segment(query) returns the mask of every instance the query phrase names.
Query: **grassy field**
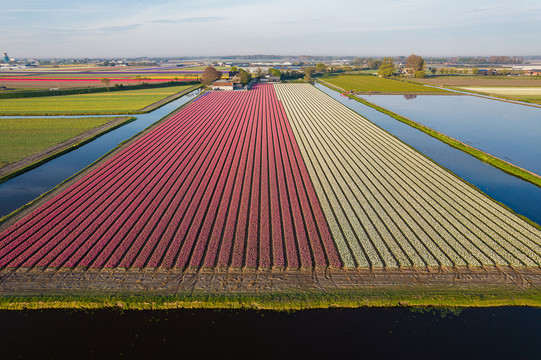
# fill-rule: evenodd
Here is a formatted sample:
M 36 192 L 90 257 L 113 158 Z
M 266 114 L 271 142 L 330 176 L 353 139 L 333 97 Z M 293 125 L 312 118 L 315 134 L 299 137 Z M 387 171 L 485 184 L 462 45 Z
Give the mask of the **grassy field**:
M 0 100 L 0 115 L 8 116 L 17 115 L 80 115 L 103 114 L 131 114 L 136 113 L 143 108 L 176 93 L 190 88 L 193 85 L 181 85 L 172 87 L 148 89 L 107 92 L 90 94 L 29 98 L 13 99 L 4 99 Z
M 362 75 L 336 75 L 330 74 L 319 77 L 322 80 L 348 91 L 353 90 L 357 92 L 370 93 L 394 93 L 398 94 L 409 93 L 445 93 L 447 90 L 442 90 L 397 80 L 382 78 L 374 76 Z
M 0 168 L 8 164 L 22 159 L 30 155 L 67 140 L 84 132 L 112 121 L 115 117 L 106 117 L 102 118 L 64 118 L 44 119 L 40 118 L 10 119 L 0 119 Z

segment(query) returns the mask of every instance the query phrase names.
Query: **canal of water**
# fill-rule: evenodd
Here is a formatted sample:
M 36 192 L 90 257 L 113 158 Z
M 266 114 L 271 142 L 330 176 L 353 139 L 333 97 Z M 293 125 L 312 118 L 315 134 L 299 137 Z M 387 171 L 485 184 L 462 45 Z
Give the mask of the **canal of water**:
M 462 309 L 459 313 L 440 310 L 397 308 L 373 308 L 308 310 L 289 313 L 285 312 L 224 310 L 124 311 L 103 310 L 90 312 L 62 310 L 30 311 L 0 311 L 0 350 L 4 359 L 20 358 L 27 359 L 69 358 L 73 359 L 138 358 L 154 359 L 195 357 L 199 359 L 215 358 L 286 359 L 396 358 L 437 359 L 535 359 L 541 352 L 541 309 L 510 307 L 496 308 Z
M 516 212 L 529 218 L 541 225 L 541 188 L 508 174 L 442 142 L 418 130 L 374 109 L 347 97 L 341 97 L 339 93 L 319 84 L 315 84 L 317 88 L 376 124 L 459 176 L 477 187 L 491 197 L 512 209 Z M 469 96 L 434 96 L 434 98 L 468 98 Z M 530 143 L 531 151 L 538 151 L 541 147 L 537 144 Z M 495 100 L 482 99 L 475 97 L 477 99 L 502 103 Z M 389 109 L 403 115 L 400 111 Z M 531 108 L 535 110 L 539 112 L 539 109 Z M 416 117 L 411 118 L 417 121 Z M 449 135 L 446 131 L 441 131 Z M 447 108 L 448 112 L 452 110 Z

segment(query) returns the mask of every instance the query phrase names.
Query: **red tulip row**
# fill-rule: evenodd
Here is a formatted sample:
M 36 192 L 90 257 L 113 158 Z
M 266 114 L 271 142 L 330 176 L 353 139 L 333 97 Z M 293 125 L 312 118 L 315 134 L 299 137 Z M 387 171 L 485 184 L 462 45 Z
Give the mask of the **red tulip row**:
M 341 266 L 341 262 L 283 107 L 271 85 L 260 85 L 250 91 L 214 92 L 199 99 L 122 151 L 76 183 L 0 234 L 0 267 L 64 266 L 69 267 L 82 266 L 95 268 L 134 267 L 184 268 L 189 267 L 286 267 Z

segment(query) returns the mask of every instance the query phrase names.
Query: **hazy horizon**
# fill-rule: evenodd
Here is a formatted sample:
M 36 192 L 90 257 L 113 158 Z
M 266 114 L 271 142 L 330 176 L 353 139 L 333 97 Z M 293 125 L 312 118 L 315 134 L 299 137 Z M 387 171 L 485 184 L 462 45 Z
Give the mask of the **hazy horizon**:
M 508 55 L 513 56 L 538 56 L 539 49 L 535 48 L 541 28 L 541 2 L 529 0 L 517 0 L 509 7 L 509 2 L 480 0 L 475 2 L 460 0 L 451 3 L 439 0 L 390 0 L 383 5 L 364 1 L 352 3 L 341 0 L 330 3 L 319 1 L 298 1 L 270 0 L 263 3 L 243 0 L 224 2 L 210 0 L 203 3 L 195 1 L 156 1 L 149 3 L 123 0 L 111 1 L 98 0 L 93 2 L 53 0 L 47 2 L 23 0 L 16 3 L 0 0 L 0 52 L 6 52 L 13 58 L 185 57 L 202 57 L 261 54 L 289 56 L 308 54 L 314 56 L 406 56 L 412 53 L 427 57 Z

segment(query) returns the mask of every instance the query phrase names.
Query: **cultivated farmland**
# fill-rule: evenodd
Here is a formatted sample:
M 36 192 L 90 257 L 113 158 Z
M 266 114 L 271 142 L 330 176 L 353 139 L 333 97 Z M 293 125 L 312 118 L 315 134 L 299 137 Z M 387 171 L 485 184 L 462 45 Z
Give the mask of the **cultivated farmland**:
M 382 267 L 484 265 L 540 266 L 541 262 L 541 235 L 539 231 L 373 124 L 310 85 L 276 85 L 278 97 L 282 100 L 327 219 L 345 266 Z
M 117 91 L 76 95 L 7 99 L 0 99 L 0 115 L 10 116 L 15 115 L 82 115 L 105 114 L 131 114 L 136 113 L 145 107 L 170 96 L 185 90 L 190 89 L 191 85 L 178 86 L 159 88 L 135 90 Z
M 153 289 L 162 287 L 176 291 L 193 289 L 195 282 L 204 282 L 204 289 L 239 290 L 257 284 L 266 289 L 290 289 L 301 282 L 323 289 L 373 283 L 381 285 L 380 275 L 393 274 L 390 282 L 406 284 L 421 273 L 430 281 L 437 269 L 445 284 L 455 283 L 456 275 L 467 269 L 470 275 L 486 270 L 489 277 L 506 274 L 502 268 L 531 271 L 538 282 L 541 262 L 541 231 L 531 225 L 373 124 L 310 85 L 304 84 L 258 85 L 251 91 L 211 92 L 199 98 L 166 121 L 124 147 L 79 178 L 11 220 L 0 235 L 0 273 L 10 274 L 9 280 L 23 287 L 29 282 L 27 274 L 54 278 L 57 284 L 66 284 L 55 272 L 38 272 L 42 269 L 64 268 L 66 276 L 96 289 L 113 280 L 129 291 L 141 285 L 141 278 Z M 179 275 L 172 283 L 168 276 Z M 194 278 L 185 277 L 191 270 Z M 254 278 L 245 283 L 246 275 Z
M 96 268 L 131 267 L 237 267 L 340 267 L 341 263 L 289 124 L 272 86 L 261 86 L 249 92 L 217 92 L 205 96 L 37 210 L 29 217 L 2 233 L 0 267 L 81 266 Z

